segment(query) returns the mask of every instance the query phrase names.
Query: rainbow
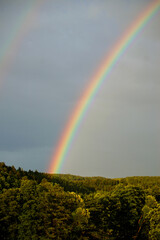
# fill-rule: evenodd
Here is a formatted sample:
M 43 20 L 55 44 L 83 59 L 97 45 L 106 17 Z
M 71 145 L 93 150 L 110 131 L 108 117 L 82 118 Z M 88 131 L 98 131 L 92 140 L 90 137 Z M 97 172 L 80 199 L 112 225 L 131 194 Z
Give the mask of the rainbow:
M 83 94 L 71 116 L 63 132 L 57 145 L 56 150 L 52 156 L 48 170 L 48 172 L 53 173 L 59 173 L 70 147 L 73 140 L 81 122 L 85 115 L 88 108 L 100 87 L 111 71 L 119 59 L 128 47 L 133 41 L 139 33 L 149 21 L 157 12 L 160 8 L 160 0 L 152 1 L 136 20 L 132 24 L 120 39 L 107 56 L 94 76 L 90 81 L 88 86 Z
M 1 46 L 0 53 L 0 83 L 2 83 L 2 79 L 3 81 L 5 75 L 8 71 L 9 68 L 12 63 L 12 62 L 15 57 L 17 50 L 19 47 L 21 43 L 29 31 L 38 12 L 38 10 L 41 6 L 44 1 L 45 0 L 35 0 L 31 2 L 31 4 L 26 5 L 25 9 L 19 17 L 18 21 L 17 22 L 13 28 L 8 39 L 5 43 L 4 46 Z

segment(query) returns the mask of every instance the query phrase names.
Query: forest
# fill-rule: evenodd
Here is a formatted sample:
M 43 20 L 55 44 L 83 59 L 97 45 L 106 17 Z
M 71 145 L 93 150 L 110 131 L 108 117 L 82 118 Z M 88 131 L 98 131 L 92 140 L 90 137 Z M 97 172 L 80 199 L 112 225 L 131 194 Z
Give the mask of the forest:
M 17 170 L 14 166 L 6 166 L 4 162 L 0 162 L 0 240 L 48 240 L 52 239 L 85 240 L 89 239 L 112 240 L 160 240 L 160 177 L 131 177 L 112 179 L 101 177 L 84 177 L 65 174 L 49 174 L 36 171 L 24 171 L 20 166 Z

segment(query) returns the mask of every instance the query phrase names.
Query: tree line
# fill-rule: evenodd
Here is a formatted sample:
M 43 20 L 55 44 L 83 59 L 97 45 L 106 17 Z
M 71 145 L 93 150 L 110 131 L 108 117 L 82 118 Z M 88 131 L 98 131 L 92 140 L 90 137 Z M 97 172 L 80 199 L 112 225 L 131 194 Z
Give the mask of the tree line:
M 41 173 L 37 171 L 25 171 L 21 168 L 15 169 L 14 166 L 7 166 L 2 161 L 0 164 L 0 239 L 9 240 L 40 240 L 60 239 L 77 240 L 86 239 L 131 240 L 160 240 L 160 177 L 132 177 L 113 179 L 98 177 L 83 177 L 65 174 L 53 174 Z

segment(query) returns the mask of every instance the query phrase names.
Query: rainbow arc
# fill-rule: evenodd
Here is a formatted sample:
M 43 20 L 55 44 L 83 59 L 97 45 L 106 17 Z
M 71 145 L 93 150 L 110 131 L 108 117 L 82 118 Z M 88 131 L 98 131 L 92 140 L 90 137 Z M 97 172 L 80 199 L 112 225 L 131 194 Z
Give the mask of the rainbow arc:
M 145 26 L 158 11 L 160 8 L 160 0 L 151 2 L 143 12 L 135 20 L 122 37 L 118 40 L 117 44 L 113 47 L 111 51 L 104 60 L 94 76 L 89 82 L 89 84 L 78 103 L 71 116 L 60 138 L 55 151 L 51 159 L 50 164 L 48 168 L 48 172 L 53 173 L 59 173 L 66 157 L 71 146 L 73 140 L 81 122 L 83 119 L 93 99 L 104 81 L 108 77 L 109 73 L 113 70 L 113 68 L 122 55 L 130 45 L 137 36 L 138 34 Z

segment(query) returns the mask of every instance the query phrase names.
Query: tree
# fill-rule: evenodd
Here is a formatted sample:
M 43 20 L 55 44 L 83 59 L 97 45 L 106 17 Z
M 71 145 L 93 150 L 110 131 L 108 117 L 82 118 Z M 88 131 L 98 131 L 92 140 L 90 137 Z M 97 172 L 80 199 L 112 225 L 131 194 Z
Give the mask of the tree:
M 20 211 L 19 196 L 19 189 L 7 189 L 1 194 L 0 195 L 0 223 L 1 239 L 11 239 L 15 240 L 17 239 L 18 229 L 19 219 L 18 219 Z
M 160 203 L 159 205 L 158 203 L 157 208 L 155 208 L 149 213 L 150 217 L 150 224 L 149 239 L 152 240 L 159 240 L 160 238 Z

